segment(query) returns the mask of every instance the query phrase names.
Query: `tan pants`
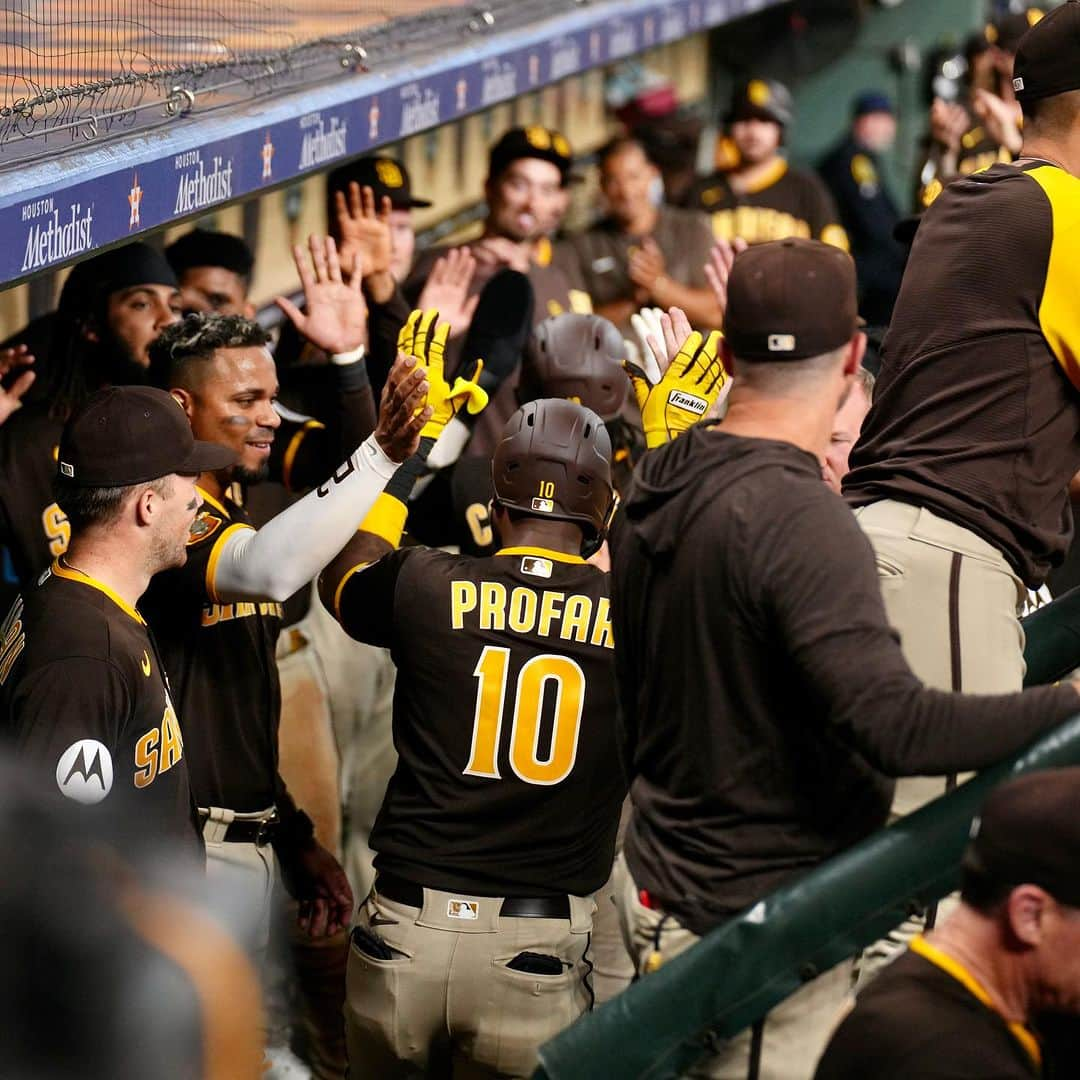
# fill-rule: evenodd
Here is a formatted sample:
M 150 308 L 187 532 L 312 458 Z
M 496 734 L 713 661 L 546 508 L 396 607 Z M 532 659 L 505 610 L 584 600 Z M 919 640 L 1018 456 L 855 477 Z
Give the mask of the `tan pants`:
M 973 533 L 923 508 L 885 499 L 854 511 L 859 524 L 872 545 L 888 620 L 900 636 L 902 650 L 913 672 L 927 685 L 938 689 L 980 694 L 999 694 L 1021 690 L 1025 671 L 1023 655 L 1025 637 L 1018 617 L 1027 591 L 999 550 Z M 926 918 L 916 915 L 866 950 L 860 962 L 858 985 L 860 991 L 925 928 Z M 909 777 L 898 780 L 892 809 L 894 818 L 905 816 L 946 792 L 945 777 Z M 955 905 L 955 898 L 946 898 L 937 905 L 938 920 Z
M 850 1002 L 853 964 L 848 960 L 813 980 L 771 1011 L 764 1020 L 759 1080 L 812 1080 L 818 1060 Z M 685 951 L 701 939 L 678 923 L 673 917 L 644 906 L 623 854 L 616 857 L 614 875 L 616 901 L 626 941 L 641 977 L 656 969 L 653 953 L 659 953 L 661 963 Z M 719 1053 L 699 1062 L 684 1075 L 732 1080 L 746 1080 L 750 1069 L 751 1031 L 747 1030 L 724 1044 Z
M 929 687 L 968 693 L 995 694 L 1019 691 L 1023 685 L 1025 639 L 1018 617 L 1027 591 L 999 550 L 973 533 L 923 508 L 885 499 L 855 511 L 858 522 L 873 547 L 882 594 L 890 623 L 900 635 L 902 650 L 914 673 Z M 944 778 L 905 778 L 898 783 L 893 811 L 902 816 L 945 792 Z
M 597 906 L 589 952 L 593 966 L 591 980 L 596 1006 L 614 998 L 631 984 L 635 974 L 634 961 L 626 947 L 621 928 L 619 912 L 616 905 L 614 873 L 595 896 Z M 628 796 L 622 807 L 617 836 L 616 853 L 621 851 L 625 830 L 631 813 L 631 804 Z
M 203 828 L 207 862 L 207 888 L 216 908 L 224 912 L 231 925 L 242 927 L 239 938 L 260 974 L 265 961 L 269 942 L 276 867 L 273 849 L 267 844 L 225 842 L 223 838 L 228 825 L 234 820 L 269 820 L 274 809 L 253 813 L 236 813 L 229 809 L 210 807 Z
M 570 897 L 571 920 L 500 917 L 501 900 L 424 889 L 424 907 L 402 905 L 372 892 L 358 913 L 357 926 L 373 933 L 395 952 L 394 959 L 376 959 L 353 939 L 348 960 L 346 1022 L 351 1080 L 382 1080 L 429 1075 L 464 1077 L 530 1077 L 537 1064 L 537 1048 L 575 1020 L 589 1008 L 585 956 L 595 905 L 591 898 Z M 506 966 L 523 951 L 561 959 L 562 974 L 530 974 Z M 451 917 L 468 900 L 470 919 Z

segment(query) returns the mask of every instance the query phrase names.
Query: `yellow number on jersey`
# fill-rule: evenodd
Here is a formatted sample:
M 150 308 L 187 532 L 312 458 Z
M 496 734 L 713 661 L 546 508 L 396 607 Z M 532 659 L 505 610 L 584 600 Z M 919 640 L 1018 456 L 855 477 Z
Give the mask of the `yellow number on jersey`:
M 71 532 L 69 523 L 66 516 L 55 502 L 42 512 L 42 525 L 49 543 L 49 550 L 52 557 L 57 557 L 65 553 L 69 544 Z
M 511 734 L 510 763 L 516 775 L 525 782 L 538 785 L 555 785 L 565 780 L 574 767 L 584 703 L 585 677 L 581 667 L 569 657 L 549 654 L 532 657 L 522 668 L 516 686 Z M 506 693 L 510 650 L 504 647 L 486 646 L 473 673 L 479 681 L 469 762 L 464 774 L 496 779 L 500 778 L 497 759 Z M 554 685 L 555 711 L 549 755 L 545 761 L 539 758 L 539 743 L 541 712 L 548 681 Z

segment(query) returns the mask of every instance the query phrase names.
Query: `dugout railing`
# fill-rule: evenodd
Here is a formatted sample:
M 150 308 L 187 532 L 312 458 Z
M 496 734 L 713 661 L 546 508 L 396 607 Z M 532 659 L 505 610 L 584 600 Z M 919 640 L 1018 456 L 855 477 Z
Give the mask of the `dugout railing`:
M 1077 715 L 1009 761 L 981 773 L 951 792 L 882 830 L 708 934 L 703 940 L 542 1046 L 534 1080 L 581 1080 L 593 1077 L 617 1077 L 621 1080 L 662 1080 L 678 1076 L 713 1047 L 748 1028 L 811 979 L 857 953 L 911 916 L 958 888 L 960 859 L 974 814 L 991 788 L 1008 776 L 1043 768 L 1080 764 L 1080 710 Z M 1025 618 L 1027 686 L 1055 682 L 1080 665 L 1080 589 L 1076 589 Z

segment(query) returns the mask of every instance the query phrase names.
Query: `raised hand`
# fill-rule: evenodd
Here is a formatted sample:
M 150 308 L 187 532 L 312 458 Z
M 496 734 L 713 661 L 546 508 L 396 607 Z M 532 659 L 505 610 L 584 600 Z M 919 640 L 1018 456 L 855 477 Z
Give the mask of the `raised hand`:
M 451 386 L 445 378 L 444 355 L 445 347 L 450 331 L 449 323 L 439 322 L 439 311 L 413 310 L 399 334 L 398 343 L 399 356 L 415 357 L 426 373 L 429 386 L 427 400 L 431 413 L 420 435 L 437 439 L 447 425 L 463 407 L 472 415 L 479 414 L 488 403 L 488 394 L 477 382 L 483 369 L 483 361 L 478 359 L 471 374 L 467 377 L 459 375 Z
M 0 424 L 4 423 L 22 404 L 22 399 L 35 380 L 35 372 L 31 370 L 25 371 L 16 378 L 9 387 L 4 388 L 2 381 L 12 370 L 32 364 L 35 359 L 24 344 L 16 347 L 0 350 Z
M 335 242 L 332 238 L 312 235 L 309 239 L 311 259 L 310 265 L 301 245 L 294 245 L 293 255 L 305 296 L 305 310 L 301 310 L 285 297 L 277 297 L 274 302 L 294 324 L 299 332 L 316 347 L 331 355 L 347 353 L 367 344 L 367 307 L 361 291 L 361 275 L 354 269 L 347 284 L 342 280 L 342 272 Z
M 362 189 L 356 181 L 350 181 L 347 193 L 339 191 L 334 192 L 335 215 L 341 241 L 339 257 L 344 273 L 353 274 L 359 269 L 361 278 L 390 272 L 393 245 L 389 220 L 392 207 L 390 198 L 384 195 L 377 209 L 373 188 L 365 185 Z
M 650 449 L 674 440 L 688 428 L 705 417 L 717 400 L 729 380 L 719 356 L 721 334 L 714 330 L 706 340 L 700 332 L 692 332 L 686 339 L 659 382 L 651 383 L 640 369 L 628 364 L 627 369 L 641 413 L 646 442 Z
M 721 239 L 711 248 L 709 261 L 704 268 L 704 274 L 716 298 L 722 313 L 726 312 L 727 302 L 727 286 L 733 264 L 736 256 L 746 250 L 748 245 L 744 238 L 736 237 L 733 242 Z
M 378 421 L 374 435 L 384 453 L 393 461 L 401 462 L 412 456 L 418 448 L 422 430 L 434 413 L 427 401 L 430 385 L 427 370 L 414 356 L 400 353 L 391 369 L 381 395 Z
M 684 310 L 674 306 L 667 312 L 655 307 L 642 309 L 631 317 L 631 324 L 637 333 L 643 346 L 644 374 L 652 385 L 659 382 L 684 343 L 693 331 Z
M 435 262 L 417 302 L 418 309 L 422 311 L 436 310 L 449 325 L 453 336 L 464 333 L 470 325 L 479 300 L 479 293 L 469 297 L 469 291 L 478 263 L 468 247 L 453 248 Z

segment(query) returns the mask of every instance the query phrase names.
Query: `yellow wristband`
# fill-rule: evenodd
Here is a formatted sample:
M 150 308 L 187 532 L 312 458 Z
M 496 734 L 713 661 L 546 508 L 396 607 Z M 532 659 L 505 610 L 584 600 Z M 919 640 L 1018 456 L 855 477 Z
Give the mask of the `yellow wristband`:
M 395 549 L 399 546 L 407 518 L 408 510 L 404 503 L 384 491 L 379 496 L 361 524 L 358 530 L 376 535 L 383 539 Z

